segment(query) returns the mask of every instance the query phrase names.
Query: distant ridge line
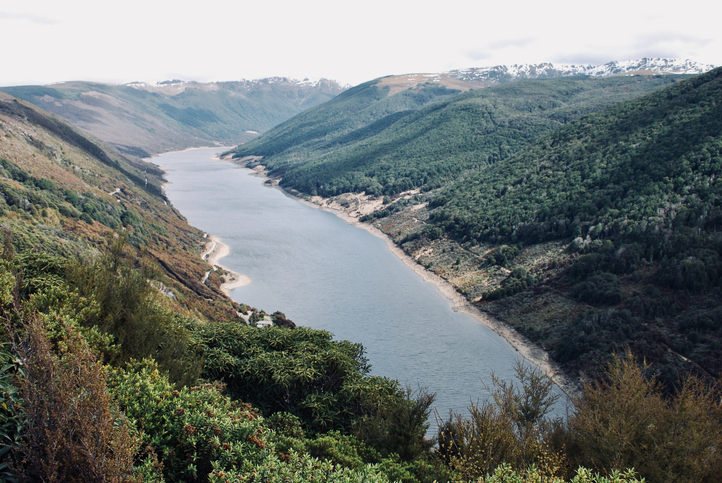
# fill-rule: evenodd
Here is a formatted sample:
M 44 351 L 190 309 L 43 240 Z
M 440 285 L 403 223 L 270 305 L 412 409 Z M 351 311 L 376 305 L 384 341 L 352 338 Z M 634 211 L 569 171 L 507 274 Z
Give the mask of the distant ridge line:
M 666 74 L 691 75 L 700 74 L 715 69 L 714 65 L 696 62 L 688 59 L 642 58 L 642 59 L 622 61 L 614 61 L 599 65 L 556 64 L 552 63 L 502 65 L 451 70 L 444 73 L 456 79 L 466 81 L 507 82 L 524 79 L 548 78 L 583 75 L 593 77 L 602 77 L 646 72 L 654 74 Z

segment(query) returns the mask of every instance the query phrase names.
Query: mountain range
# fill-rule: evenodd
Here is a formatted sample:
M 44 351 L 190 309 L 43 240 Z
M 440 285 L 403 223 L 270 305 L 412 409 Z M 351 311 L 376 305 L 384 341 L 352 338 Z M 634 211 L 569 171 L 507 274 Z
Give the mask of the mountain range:
M 689 60 L 657 58 L 643 58 L 643 59 L 623 61 L 613 61 L 600 65 L 584 65 L 547 63 L 533 64 L 517 64 L 455 70 L 445 73 L 453 78 L 465 81 L 488 82 L 494 83 L 516 81 L 514 80 L 576 76 L 603 77 L 621 75 L 639 75 L 700 74 L 713 69 L 713 65 L 703 64 Z
M 220 145 L 231 145 L 246 141 L 300 112 L 329 100 L 343 91 L 345 87 L 326 79 L 301 81 L 277 77 L 250 81 L 204 83 L 179 81 L 167 81 L 152 85 L 140 82 L 118 85 L 83 82 L 69 82 L 44 86 L 5 87 L 0 90 L 31 103 L 60 117 L 112 145 L 122 152 L 140 157 L 197 146 Z

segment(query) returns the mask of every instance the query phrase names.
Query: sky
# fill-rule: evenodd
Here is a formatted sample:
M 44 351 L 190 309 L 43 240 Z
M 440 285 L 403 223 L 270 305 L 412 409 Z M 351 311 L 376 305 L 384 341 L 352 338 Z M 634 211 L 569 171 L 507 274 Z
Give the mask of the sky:
M 717 66 L 722 65 L 722 29 L 719 24 L 722 5 L 710 0 L 665 1 L 611 0 L 588 2 L 560 0 L 535 1 L 473 0 L 367 0 L 351 2 L 336 0 L 207 0 L 195 2 L 155 0 L 128 0 L 112 2 L 80 0 L 1 0 L 0 11 L 0 86 L 34 85 L 76 80 L 116 83 L 139 82 L 153 83 L 165 80 L 226 81 L 281 76 L 299 79 L 329 78 L 351 86 L 385 75 L 413 73 L 435 73 L 462 68 L 545 62 L 592 65 L 650 57 L 682 58 Z

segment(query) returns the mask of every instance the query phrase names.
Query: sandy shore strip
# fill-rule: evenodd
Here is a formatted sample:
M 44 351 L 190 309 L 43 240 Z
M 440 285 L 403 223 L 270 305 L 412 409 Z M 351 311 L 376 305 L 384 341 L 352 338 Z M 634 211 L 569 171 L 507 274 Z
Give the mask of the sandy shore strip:
M 220 287 L 224 294 L 230 297 L 230 291 L 236 288 L 250 284 L 252 280 L 249 276 L 231 270 L 219 263 L 220 259 L 226 256 L 230 253 L 230 248 L 214 235 L 210 234 L 206 249 L 200 257 L 212 267 L 219 267 L 228 272 L 225 276 L 226 282 L 222 283 Z M 226 150 L 232 149 L 233 146 L 215 146 L 205 146 L 191 147 L 179 150 L 172 150 L 144 159 L 146 161 L 154 164 L 153 158 L 161 155 L 173 153 L 179 153 L 199 149 L 207 149 L 216 148 Z M 157 165 L 164 173 L 168 171 L 169 167 L 165 166 Z M 164 191 L 169 182 L 165 181 L 161 186 Z M 204 283 L 210 274 L 208 271 L 201 282 Z M 220 160 L 219 155 L 217 154 L 212 158 Z
M 252 282 L 251 278 L 246 275 L 230 270 L 219 263 L 220 259 L 226 256 L 230 253 L 230 248 L 214 235 L 210 235 L 206 250 L 200 257 L 213 267 L 220 267 L 229 273 L 224 277 L 228 280 L 222 284 L 220 288 L 227 296 L 230 296 L 230 291 L 236 288 L 250 284 Z

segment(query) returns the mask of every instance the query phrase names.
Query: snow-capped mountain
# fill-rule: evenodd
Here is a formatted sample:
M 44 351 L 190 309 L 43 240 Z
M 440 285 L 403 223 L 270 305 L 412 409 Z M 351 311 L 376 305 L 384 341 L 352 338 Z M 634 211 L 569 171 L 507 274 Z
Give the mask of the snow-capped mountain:
M 623 61 L 614 61 L 601 65 L 589 65 L 555 64 L 551 63 L 502 65 L 490 67 L 470 68 L 450 71 L 446 73 L 450 76 L 459 80 L 470 81 L 495 82 L 506 82 L 523 79 L 545 78 L 569 76 L 607 76 L 639 73 L 656 74 L 700 74 L 713 69 L 713 65 L 703 64 L 689 60 L 656 58 L 643 58 L 643 59 Z

